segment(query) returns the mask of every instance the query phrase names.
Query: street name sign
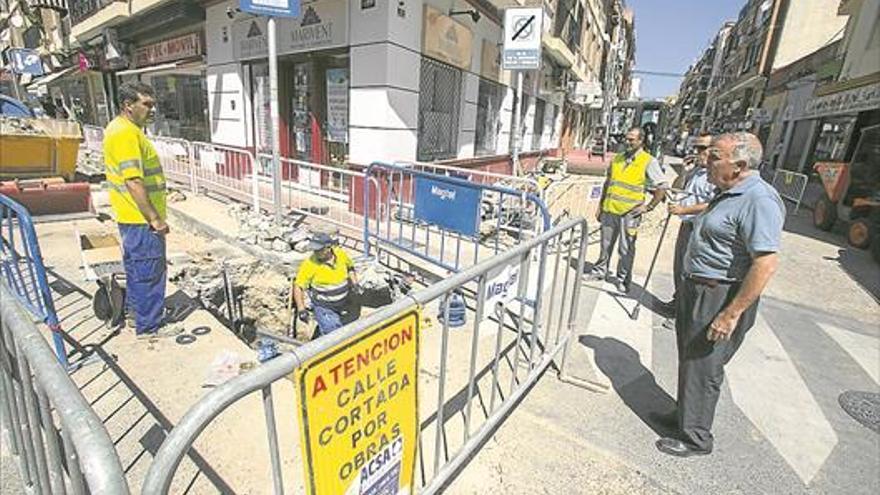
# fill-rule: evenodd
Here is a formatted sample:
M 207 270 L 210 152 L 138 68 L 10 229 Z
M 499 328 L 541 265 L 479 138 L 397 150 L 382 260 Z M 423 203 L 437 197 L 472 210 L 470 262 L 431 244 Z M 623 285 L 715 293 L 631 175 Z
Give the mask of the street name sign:
M 502 54 L 502 67 L 506 70 L 536 70 L 541 68 L 541 43 L 543 12 L 542 8 L 510 8 L 505 10 L 504 25 L 504 40 Z
M 257 15 L 262 15 L 278 17 L 299 17 L 300 13 L 300 0 L 240 0 L 239 7 L 242 11 Z
M 414 306 L 316 356 L 295 371 L 300 401 L 300 429 L 308 495 L 406 495 L 414 493 L 414 478 L 419 429 L 418 412 L 418 367 L 420 311 Z

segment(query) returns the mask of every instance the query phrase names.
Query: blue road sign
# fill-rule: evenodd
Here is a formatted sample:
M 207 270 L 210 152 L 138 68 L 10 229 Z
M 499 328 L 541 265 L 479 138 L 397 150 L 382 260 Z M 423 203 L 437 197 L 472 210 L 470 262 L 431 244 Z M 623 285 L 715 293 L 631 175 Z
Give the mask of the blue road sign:
M 300 13 L 300 0 L 240 0 L 239 6 L 242 11 L 258 15 L 262 15 L 278 17 L 299 17 Z
M 474 238 L 478 234 L 480 206 L 482 191 L 480 187 L 452 184 L 438 180 L 415 177 L 415 208 L 414 215 L 416 219 L 434 225 Z
M 42 76 L 44 72 L 41 59 L 38 52 L 32 49 L 27 49 L 15 48 L 9 50 L 9 60 L 12 72 L 19 74 L 29 74 L 33 76 Z

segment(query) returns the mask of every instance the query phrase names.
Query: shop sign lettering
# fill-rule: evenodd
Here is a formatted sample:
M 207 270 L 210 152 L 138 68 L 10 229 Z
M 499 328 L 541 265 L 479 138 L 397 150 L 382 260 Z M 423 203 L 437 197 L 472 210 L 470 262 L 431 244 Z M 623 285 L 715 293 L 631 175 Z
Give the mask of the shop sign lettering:
M 808 102 L 803 117 L 808 118 L 844 113 L 854 113 L 869 110 L 880 106 L 880 82 L 875 84 L 836 93 L 815 98 Z
M 276 19 L 278 38 L 277 54 L 282 55 L 348 45 L 348 2 L 344 0 L 316 0 L 311 3 L 303 4 L 302 16 L 298 18 L 280 18 Z M 268 53 L 267 22 L 266 17 L 255 17 L 236 22 L 232 27 L 235 43 L 236 57 L 240 60 L 266 57 Z
M 296 381 L 299 391 L 301 431 L 307 493 L 311 495 L 351 494 L 394 495 L 412 493 L 419 431 L 418 410 L 418 359 L 420 314 L 418 308 L 411 308 L 380 324 L 329 349 L 310 360 L 296 371 Z
M 201 33 L 196 32 L 180 36 L 137 48 L 135 55 L 135 63 L 137 67 L 149 66 L 172 61 L 200 56 L 203 54 Z

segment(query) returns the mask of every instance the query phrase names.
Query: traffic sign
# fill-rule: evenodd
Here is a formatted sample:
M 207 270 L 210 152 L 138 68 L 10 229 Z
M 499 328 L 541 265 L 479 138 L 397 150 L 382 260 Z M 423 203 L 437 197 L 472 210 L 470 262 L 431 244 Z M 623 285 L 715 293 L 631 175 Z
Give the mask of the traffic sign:
M 329 349 L 310 360 L 296 371 L 300 400 L 300 420 L 307 493 L 311 495 L 398 495 L 414 493 L 414 478 L 419 429 L 418 412 L 418 359 L 420 312 L 415 306 Z
M 278 17 L 299 17 L 300 13 L 300 0 L 240 0 L 240 8 L 242 11 L 258 15 L 262 15 Z
M 510 8 L 505 10 L 504 27 L 504 40 L 502 56 L 502 65 L 505 70 L 536 70 L 541 68 L 541 43 L 543 12 L 542 8 Z
M 41 59 L 38 52 L 33 49 L 14 48 L 9 50 L 9 61 L 11 68 L 11 72 L 19 74 L 29 74 L 32 76 L 42 76 L 44 72 Z

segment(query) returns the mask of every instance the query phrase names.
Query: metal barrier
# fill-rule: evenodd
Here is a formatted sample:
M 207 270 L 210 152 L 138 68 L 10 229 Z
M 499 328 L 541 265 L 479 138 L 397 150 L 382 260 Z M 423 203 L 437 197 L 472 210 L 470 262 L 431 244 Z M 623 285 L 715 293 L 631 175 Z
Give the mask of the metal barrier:
M 239 201 L 252 202 L 255 211 L 260 211 L 261 201 L 268 202 L 270 207 L 274 204 L 271 189 L 271 182 L 268 189 L 262 186 L 256 167 L 257 163 L 252 153 L 245 149 L 211 143 L 197 142 L 190 142 L 189 166 L 191 177 L 191 183 L 197 192 L 202 188 Z
M 457 167 L 433 163 L 402 161 L 396 161 L 395 165 L 425 172 L 463 179 L 478 184 L 505 186 L 540 195 L 541 190 L 537 181 L 529 177 L 506 174 L 467 168 Z
M 210 392 L 186 413 L 159 449 L 145 479 L 142 493 L 149 495 L 167 494 L 181 461 L 203 431 L 219 416 L 241 399 L 260 390 L 262 395 L 268 434 L 267 445 L 271 457 L 271 473 L 275 494 L 285 493 L 281 477 L 282 455 L 276 430 L 272 383 L 286 378 L 310 360 L 339 345 L 352 342 L 371 329 L 417 307 L 423 314 L 440 310 L 442 327 L 423 331 L 418 376 L 419 402 L 428 406 L 436 396 L 436 404 L 420 411 L 435 411 L 427 417 L 420 415 L 419 455 L 420 493 L 432 494 L 441 492 L 513 410 L 554 361 L 560 378 L 575 383 L 566 373 L 567 348 L 577 334 L 580 282 L 585 257 L 587 224 L 584 219 L 571 219 L 530 240 L 393 303 L 337 331 L 303 345 L 225 383 Z M 470 322 L 469 329 L 450 329 L 450 299 L 455 294 L 474 294 L 466 314 Z M 505 274 L 509 283 L 503 297 L 499 297 L 499 276 Z M 549 244 L 567 245 L 567 249 L 548 254 Z M 294 449 L 285 449 L 283 454 L 288 465 Z M 265 469 L 268 477 L 270 467 L 260 465 L 252 469 Z M 449 363 L 470 363 L 459 367 Z
M 33 222 L 30 213 L 21 205 L 4 195 L 0 194 L 0 250 L 0 267 L 3 273 L 3 278 L 17 299 L 37 318 L 47 325 L 52 332 L 57 359 L 65 369 L 69 367 L 61 326 L 54 305 Z
M 190 142 L 182 139 L 162 137 L 151 137 L 150 139 L 158 155 L 165 175 L 167 180 L 176 182 L 187 185 L 191 190 L 196 191 L 197 187 L 195 180 L 194 167 L 191 166 L 192 162 L 192 147 Z
M 96 152 L 103 153 L 103 139 L 104 129 L 100 127 L 91 125 L 82 125 L 83 141 L 87 149 Z
M 451 272 L 459 271 L 463 266 L 471 266 L 480 262 L 480 247 L 484 246 L 483 255 L 495 255 L 550 227 L 550 216 L 542 200 L 535 194 L 492 185 L 476 185 L 461 178 L 433 174 L 404 167 L 377 162 L 370 165 L 365 172 L 363 233 L 366 255 L 370 254 L 373 241 L 386 247 L 393 247 Z M 479 234 L 473 237 L 415 219 L 416 179 L 426 179 L 457 188 L 478 189 L 480 197 Z M 454 217 L 458 212 L 450 211 L 449 216 Z
M 363 226 L 362 216 L 355 211 L 354 202 L 357 181 L 363 183 L 364 172 L 281 157 L 281 205 L 302 215 L 331 223 L 339 227 L 360 231 Z M 259 154 L 258 159 L 261 165 L 267 168 L 271 166 L 272 155 Z M 267 177 L 260 175 L 261 189 L 271 191 L 271 175 Z
M 795 208 L 794 213 L 797 214 L 809 179 L 807 175 L 782 169 L 777 169 L 774 174 L 772 182 L 773 187 L 778 191 L 781 197 L 795 203 Z
M 542 191 L 542 197 L 554 222 L 558 222 L 566 218 L 575 217 L 593 218 L 599 208 L 602 190 L 605 180 L 604 178 L 591 178 L 587 179 L 573 178 L 567 178 L 563 180 L 553 182 Z
M 124 495 L 129 493 L 124 473 L 113 443 L 102 423 L 55 357 L 23 305 L 4 283 L 0 281 L 0 315 L 0 410 L 3 441 L 16 459 L 28 493 L 81 494 L 86 493 Z

